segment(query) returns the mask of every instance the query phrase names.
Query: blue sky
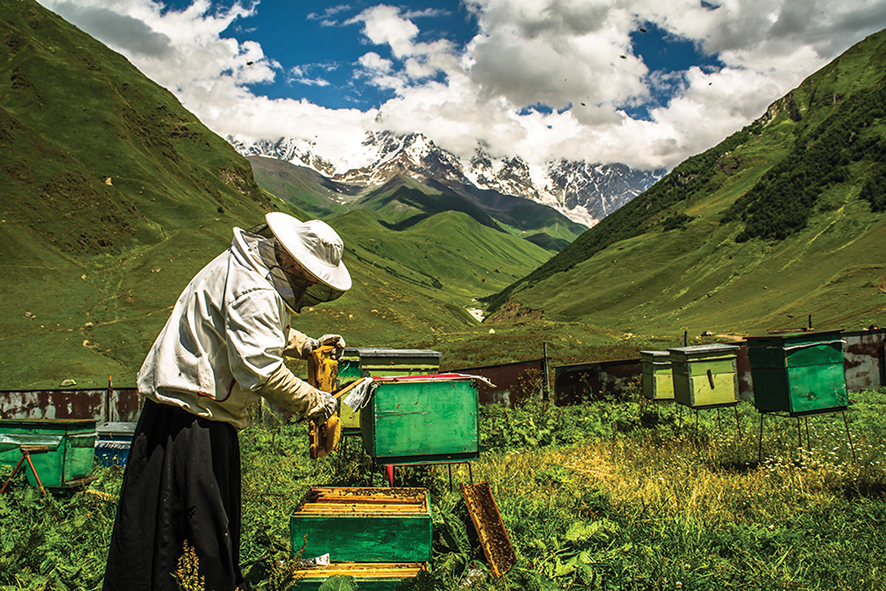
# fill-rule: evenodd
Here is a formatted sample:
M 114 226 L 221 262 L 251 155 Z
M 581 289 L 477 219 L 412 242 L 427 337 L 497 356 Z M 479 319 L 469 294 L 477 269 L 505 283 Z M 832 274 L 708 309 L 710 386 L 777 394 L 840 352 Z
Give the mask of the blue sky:
M 480 147 L 493 156 L 518 156 L 534 166 L 562 158 L 592 162 L 623 162 L 642 169 L 669 167 L 717 143 L 764 113 L 766 107 L 856 42 L 886 26 L 886 0 L 489 0 L 378 2 L 370 0 L 326 2 L 286 0 L 172 0 L 38 0 L 126 57 L 147 75 L 176 94 L 183 104 L 218 134 L 246 140 L 293 137 L 316 143 L 317 151 L 341 167 L 359 165 L 359 145 L 367 132 L 386 129 L 401 133 L 419 131 L 458 156 L 469 157 Z

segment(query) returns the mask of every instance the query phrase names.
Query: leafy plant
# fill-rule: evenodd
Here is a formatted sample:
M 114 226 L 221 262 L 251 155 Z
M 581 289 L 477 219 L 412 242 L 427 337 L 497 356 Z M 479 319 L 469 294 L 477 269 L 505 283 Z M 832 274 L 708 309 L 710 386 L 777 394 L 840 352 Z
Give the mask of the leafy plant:
M 190 546 L 186 539 L 183 544 L 183 553 L 177 563 L 177 568 L 173 575 L 179 591 L 205 591 L 205 577 L 199 574 L 199 560 L 194 548 Z

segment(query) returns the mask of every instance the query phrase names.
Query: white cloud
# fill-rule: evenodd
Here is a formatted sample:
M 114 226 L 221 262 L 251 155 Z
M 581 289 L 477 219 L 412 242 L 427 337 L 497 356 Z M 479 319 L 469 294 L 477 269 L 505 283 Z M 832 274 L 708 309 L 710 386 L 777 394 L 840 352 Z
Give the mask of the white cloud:
M 344 21 L 353 10 L 344 3 L 308 17 L 331 26 L 357 25 L 368 49 L 353 59 L 354 83 L 392 90 L 395 95 L 378 109 L 327 109 L 304 101 L 258 97 L 248 84 L 273 81 L 282 68 L 256 41 L 240 43 L 223 35 L 231 23 L 263 8 L 260 4 L 248 8 L 239 3 L 218 11 L 206 0 L 198 0 L 183 11 L 165 10 L 154 0 L 41 0 L 44 4 L 125 55 L 151 78 L 175 92 L 183 104 L 220 135 L 237 134 L 247 139 L 295 136 L 317 141 L 320 152 L 352 158 L 365 130 L 384 128 L 405 132 L 422 131 L 444 148 L 469 156 L 480 141 L 493 155 L 517 155 L 531 162 L 560 158 L 623 162 L 642 168 L 671 166 L 713 145 L 762 114 L 766 107 L 861 38 L 886 26 L 886 0 L 712 0 L 708 3 L 688 0 L 463 0 L 478 27 L 478 34 L 464 47 L 422 35 L 421 26 L 440 12 L 377 4 Z M 710 55 L 716 54 L 724 67 L 712 72 L 695 67 L 671 74 L 653 73 L 631 46 L 631 33 L 648 22 L 676 37 L 691 41 Z M 664 88 L 672 94 L 664 104 L 650 105 L 649 120 L 631 119 L 626 108 L 640 106 Z M 324 76 L 294 68 L 286 78 L 304 84 L 328 84 Z

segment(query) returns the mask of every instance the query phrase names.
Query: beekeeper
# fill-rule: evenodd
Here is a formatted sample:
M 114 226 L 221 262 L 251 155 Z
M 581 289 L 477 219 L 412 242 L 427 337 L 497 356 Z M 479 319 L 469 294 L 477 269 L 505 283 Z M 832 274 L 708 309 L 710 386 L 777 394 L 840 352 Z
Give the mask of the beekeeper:
M 104 590 L 124 591 L 177 589 L 173 574 L 186 541 L 196 552 L 206 588 L 221 591 L 236 589 L 243 581 L 239 566 L 240 522 L 240 461 L 237 431 L 248 425 L 248 407 L 263 397 L 280 407 L 321 424 L 335 412 L 336 399 L 295 377 L 284 364 L 283 356 L 307 357 L 319 345 L 333 345 L 343 350 L 345 343 L 340 335 L 327 335 L 315 340 L 290 327 L 291 312 L 336 299 L 351 287 L 351 279 L 342 259 L 343 242 L 333 229 L 319 219 L 303 223 L 281 212 L 266 215 L 266 225 L 250 232 L 235 228 L 231 247 L 204 267 L 186 287 L 138 373 L 138 390 L 146 399 L 135 431 L 122 485 L 104 580 Z

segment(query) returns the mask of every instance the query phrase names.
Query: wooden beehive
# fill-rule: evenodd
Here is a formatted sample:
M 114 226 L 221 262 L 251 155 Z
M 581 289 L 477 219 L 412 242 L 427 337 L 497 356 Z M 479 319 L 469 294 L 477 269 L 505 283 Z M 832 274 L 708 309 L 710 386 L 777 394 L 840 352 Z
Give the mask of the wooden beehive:
M 643 396 L 650 400 L 674 400 L 674 388 L 672 374 L 672 365 L 668 351 L 641 351 L 642 389 Z
M 755 407 L 761 412 L 785 412 L 796 415 L 839 411 L 847 409 L 848 401 L 844 370 L 843 342 L 840 331 L 821 331 L 786 335 L 772 335 L 748 338 L 748 355 L 754 388 Z
M 409 376 L 438 372 L 441 353 L 433 350 L 413 349 L 370 348 L 346 348 L 338 364 L 338 381 L 343 384 L 361 377 L 376 377 Z M 340 412 L 344 433 L 360 433 L 360 411 L 355 411 L 342 404 Z
M 672 375 L 675 399 L 678 403 L 694 408 L 699 408 L 731 405 L 737 403 L 738 379 L 736 361 L 738 346 L 712 344 L 668 349 L 672 367 Z
M 92 474 L 95 457 L 96 421 L 92 420 L 58 419 L 0 419 L 0 463 L 12 465 L 16 465 L 22 457 L 22 447 L 41 450 L 29 453 L 31 460 L 43 486 L 49 488 L 66 488 L 77 485 Z M 23 462 L 29 484 L 36 487 L 38 484 L 29 466 Z
M 465 377 L 417 376 L 409 379 L 383 378 L 375 380 L 373 393 L 367 406 L 362 410 L 361 427 L 363 446 L 369 456 L 386 464 L 411 463 L 425 463 L 472 460 L 479 456 L 478 389 L 472 378 Z
M 432 513 L 427 491 L 419 488 L 363 488 L 311 487 L 290 519 L 290 530 L 293 552 L 297 552 L 304 542 L 303 558 L 308 559 L 329 554 L 330 565 L 306 567 L 298 574 L 305 577 L 299 583 L 299 588 L 312 588 L 330 576 L 341 575 L 353 576 L 361 589 L 368 588 L 392 589 L 399 580 L 416 575 L 430 561 L 432 552 Z

